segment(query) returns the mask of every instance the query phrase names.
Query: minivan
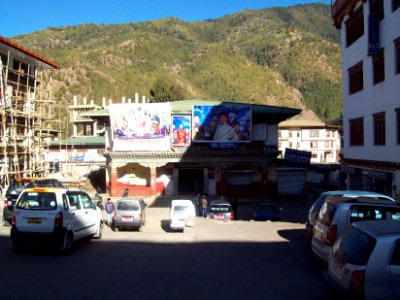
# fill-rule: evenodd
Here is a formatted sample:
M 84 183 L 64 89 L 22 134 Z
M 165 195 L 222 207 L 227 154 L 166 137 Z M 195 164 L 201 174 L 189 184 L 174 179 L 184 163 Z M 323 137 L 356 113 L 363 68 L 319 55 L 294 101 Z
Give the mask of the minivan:
M 194 205 L 191 200 L 172 200 L 171 203 L 169 218 L 170 230 L 173 231 L 179 231 L 183 232 L 186 226 L 190 227 L 195 225 L 195 221 L 196 213 Z
M 120 199 L 116 201 L 115 209 L 111 225 L 111 229 L 114 231 L 118 229 L 133 229 L 138 231 L 142 231 L 142 227 L 145 225 L 146 219 L 146 211 L 145 209 L 147 205 L 143 198 L 131 198 L 125 197 Z

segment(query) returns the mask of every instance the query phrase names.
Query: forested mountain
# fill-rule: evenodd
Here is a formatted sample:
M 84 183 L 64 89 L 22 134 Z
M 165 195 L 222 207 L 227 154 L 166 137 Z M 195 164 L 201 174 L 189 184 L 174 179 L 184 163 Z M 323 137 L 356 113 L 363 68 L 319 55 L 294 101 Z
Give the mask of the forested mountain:
M 100 104 L 102 96 L 119 101 L 122 96 L 131 97 L 137 92 L 155 100 L 208 99 L 285 106 L 312 110 L 325 122 L 341 115 L 341 53 L 339 41 L 339 33 L 332 24 L 330 6 L 322 4 L 308 4 L 282 8 L 271 8 L 241 12 L 216 19 L 199 22 L 186 22 L 173 18 L 154 21 L 116 25 L 88 24 L 76 26 L 50 28 L 25 35 L 14 36 L 12 40 L 60 64 L 63 68 L 51 72 L 55 89 L 55 97 L 67 105 L 71 102 L 73 95 L 93 99 Z

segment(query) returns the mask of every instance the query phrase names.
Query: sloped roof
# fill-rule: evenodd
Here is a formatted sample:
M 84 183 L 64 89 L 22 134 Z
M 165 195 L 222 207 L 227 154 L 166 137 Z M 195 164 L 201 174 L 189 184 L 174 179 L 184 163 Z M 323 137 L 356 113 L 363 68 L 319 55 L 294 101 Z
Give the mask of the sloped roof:
M 262 114 L 275 115 L 277 114 L 282 115 L 282 119 L 289 118 L 298 114 L 302 111 L 299 109 L 290 108 L 274 106 L 254 104 L 221 101 L 207 100 L 203 100 L 193 99 L 191 100 L 186 100 L 174 101 L 170 102 L 171 106 L 171 112 L 174 114 L 191 114 L 193 106 L 200 105 L 219 105 L 234 104 L 251 105 L 253 114 Z M 104 108 L 106 109 L 97 110 L 81 113 L 80 116 L 85 117 L 94 118 L 92 119 L 100 118 L 109 117 L 109 108 Z
M 56 69 L 60 68 L 60 65 L 47 59 L 28 49 L 20 45 L 15 43 L 8 39 L 1 36 L 0 37 L 0 48 L 2 48 L 6 50 L 7 51 L 12 49 L 16 50 L 21 53 L 20 58 L 21 56 L 20 60 L 24 62 L 28 62 L 30 64 L 35 65 L 41 68 L 56 68 Z

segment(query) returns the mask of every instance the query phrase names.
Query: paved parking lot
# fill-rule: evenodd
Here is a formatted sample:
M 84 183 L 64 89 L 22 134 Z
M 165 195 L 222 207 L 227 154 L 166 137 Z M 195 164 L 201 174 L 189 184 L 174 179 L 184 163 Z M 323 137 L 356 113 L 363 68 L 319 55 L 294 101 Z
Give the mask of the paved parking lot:
M 157 202 L 147 208 L 147 222 L 142 232 L 128 231 L 113 232 L 107 227 L 101 240 L 94 240 L 88 243 L 78 244 L 69 256 L 63 257 L 54 254 L 31 251 L 16 255 L 10 248 L 8 235 L 10 227 L 0 226 L 0 246 L 3 260 L 2 268 L 7 271 L 9 277 L 19 280 L 0 281 L 0 299 L 131 299 L 135 298 L 154 299 L 164 298 L 169 299 L 219 299 L 223 298 L 238 299 L 329 299 L 322 277 L 304 234 L 304 224 L 298 220 L 306 209 L 296 203 L 282 202 L 284 222 L 255 222 L 250 220 L 253 205 L 242 203 L 239 207 L 239 221 L 223 222 L 201 218 L 197 218 L 196 226 L 186 229 L 184 233 L 170 233 L 167 228 L 168 202 Z M 73 282 L 73 288 L 61 293 L 71 282 Z M 39 284 L 32 278 L 41 278 Z

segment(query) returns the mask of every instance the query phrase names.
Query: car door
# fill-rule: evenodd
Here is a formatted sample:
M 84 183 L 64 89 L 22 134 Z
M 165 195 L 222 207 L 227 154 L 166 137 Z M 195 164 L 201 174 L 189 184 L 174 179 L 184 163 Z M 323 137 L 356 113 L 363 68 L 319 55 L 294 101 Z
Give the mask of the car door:
M 79 192 L 75 191 L 68 191 L 67 195 L 69 203 L 69 211 L 70 217 L 69 224 L 65 225 L 74 232 L 75 240 L 85 237 L 86 235 L 85 229 L 86 225 L 86 220 L 84 211 L 81 204 Z
M 84 218 L 83 220 L 85 229 L 85 236 L 87 236 L 95 234 L 99 220 L 99 216 L 95 205 L 88 194 L 82 191 L 80 192 L 79 193 L 79 197 L 82 205 Z
M 390 279 L 391 281 L 392 299 L 400 299 L 400 239 L 398 240 L 397 240 L 393 249 L 390 265 Z

